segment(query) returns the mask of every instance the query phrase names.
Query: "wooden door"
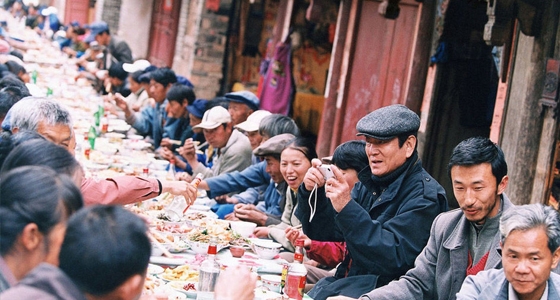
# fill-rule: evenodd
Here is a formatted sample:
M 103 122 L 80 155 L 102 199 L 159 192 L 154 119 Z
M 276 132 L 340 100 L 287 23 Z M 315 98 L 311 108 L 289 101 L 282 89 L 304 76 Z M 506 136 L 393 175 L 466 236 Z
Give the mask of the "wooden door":
M 175 47 L 181 4 L 181 0 L 155 0 L 153 9 L 151 30 L 150 34 L 149 61 L 156 66 L 172 66 L 173 58 L 175 51 Z
M 88 17 L 89 9 L 89 0 L 72 0 L 66 1 L 65 8 L 64 19 L 63 21 L 65 25 L 75 21 L 77 21 L 82 25 L 89 23 Z
M 400 16 L 395 20 L 386 19 L 378 13 L 378 8 L 381 2 L 375 1 L 362 1 L 356 30 L 354 47 L 349 72 L 348 86 L 344 101 L 345 110 L 341 128 L 345 128 L 338 136 L 338 144 L 350 140 L 356 139 L 355 128 L 358 121 L 368 113 L 378 108 L 393 104 L 405 104 L 410 79 L 411 61 L 413 55 L 415 35 L 417 29 L 418 3 L 410 0 L 400 1 Z

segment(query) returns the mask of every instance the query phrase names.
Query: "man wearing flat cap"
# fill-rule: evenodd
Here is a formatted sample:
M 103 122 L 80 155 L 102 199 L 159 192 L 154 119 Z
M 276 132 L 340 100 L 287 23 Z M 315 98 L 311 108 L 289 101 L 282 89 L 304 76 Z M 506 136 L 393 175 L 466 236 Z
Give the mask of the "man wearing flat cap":
M 233 124 L 237 125 L 247 120 L 248 116 L 259 109 L 260 100 L 251 92 L 247 91 L 239 91 L 237 92 L 228 93 L 224 95 L 225 99 L 229 102 L 228 111 L 231 115 Z
M 314 160 L 298 192 L 298 202 L 308 203 L 312 192 L 305 187 L 317 184 L 318 188 L 324 188 L 326 198 L 318 199 L 316 206 L 323 209 L 317 209 L 310 222 L 310 211 L 298 208 L 296 215 L 302 222 L 304 233 L 314 240 L 345 242 L 347 251 L 343 262 L 338 266 L 335 276 L 321 279 L 309 293 L 312 298 L 318 300 L 337 295 L 357 297 L 368 291 L 387 284 L 391 281 L 397 279 L 413 266 L 416 258 L 428 241 L 432 222 L 438 214 L 447 210 L 447 202 L 444 189 L 423 168 L 416 149 L 417 141 L 417 133 L 420 123 L 418 115 L 403 105 L 392 105 L 375 110 L 364 117 L 356 125 L 358 136 L 364 136 L 366 141 L 365 149 L 369 160 L 369 167 L 364 169 L 358 174 L 359 182 L 353 187 L 349 186 L 343 178 L 344 174 L 335 166 L 330 166 L 335 176 L 325 181 L 324 174 L 317 168 L 322 162 Z

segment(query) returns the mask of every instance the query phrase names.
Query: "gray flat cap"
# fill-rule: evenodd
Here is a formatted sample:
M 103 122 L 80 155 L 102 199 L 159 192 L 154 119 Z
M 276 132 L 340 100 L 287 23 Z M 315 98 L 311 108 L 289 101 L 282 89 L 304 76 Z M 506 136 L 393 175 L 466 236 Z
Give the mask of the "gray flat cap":
M 287 133 L 285 134 L 281 134 L 273 137 L 264 142 L 252 152 L 257 156 L 262 156 L 280 154 L 284 149 L 288 145 L 295 139 L 294 135 Z
M 420 120 L 419 116 L 404 105 L 396 104 L 377 109 L 360 119 L 356 126 L 358 136 L 362 135 L 381 140 L 388 140 L 405 133 L 415 133 L 418 131 L 420 124 Z

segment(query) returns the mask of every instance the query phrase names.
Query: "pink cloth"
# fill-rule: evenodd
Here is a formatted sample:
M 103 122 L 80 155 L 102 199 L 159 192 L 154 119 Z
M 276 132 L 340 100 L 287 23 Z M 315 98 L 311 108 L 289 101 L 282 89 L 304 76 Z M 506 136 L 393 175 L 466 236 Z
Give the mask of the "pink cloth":
M 82 181 L 81 190 L 84 200 L 85 205 L 103 204 L 106 205 L 121 205 L 134 203 L 150 199 L 156 197 L 160 194 L 159 182 L 154 178 L 144 178 L 132 176 L 122 176 L 120 177 L 110 178 L 97 180 L 92 178 L 86 178 Z
M 269 64 L 268 69 L 264 78 L 260 96 L 260 109 L 266 110 L 272 113 L 277 113 L 285 115 L 289 115 L 294 89 L 291 61 L 291 45 L 289 40 L 284 43 L 279 43 L 276 47 L 273 58 Z
M 311 244 L 310 249 L 306 250 L 308 258 L 312 259 L 318 262 L 323 265 L 327 266 L 331 268 L 335 268 L 339 263 L 343 261 L 345 252 L 345 242 L 323 242 L 312 240 Z
M 18 281 L 12 271 L 8 266 L 4 259 L 0 256 L 0 275 L 10 287 L 15 285 L 19 282 Z

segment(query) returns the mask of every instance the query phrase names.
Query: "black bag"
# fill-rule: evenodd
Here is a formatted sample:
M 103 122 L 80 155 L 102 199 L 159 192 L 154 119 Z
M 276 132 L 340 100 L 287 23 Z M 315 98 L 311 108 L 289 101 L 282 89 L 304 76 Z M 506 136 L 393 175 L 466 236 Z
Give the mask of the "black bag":
M 358 298 L 362 295 L 373 290 L 377 285 L 378 275 L 357 275 L 338 279 L 334 277 L 327 277 L 322 279 L 309 291 L 308 295 L 315 300 L 323 300 L 328 297 L 340 295 L 354 298 Z

